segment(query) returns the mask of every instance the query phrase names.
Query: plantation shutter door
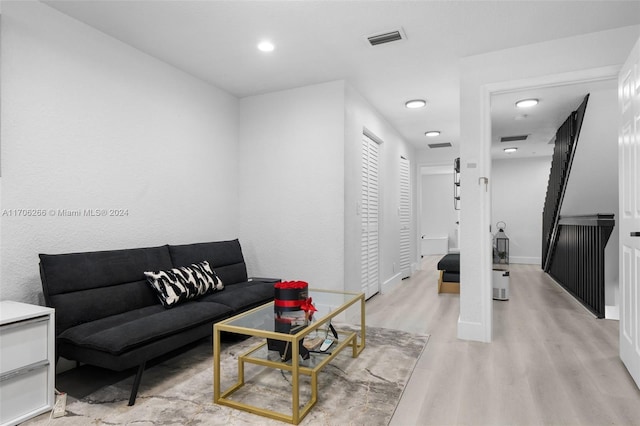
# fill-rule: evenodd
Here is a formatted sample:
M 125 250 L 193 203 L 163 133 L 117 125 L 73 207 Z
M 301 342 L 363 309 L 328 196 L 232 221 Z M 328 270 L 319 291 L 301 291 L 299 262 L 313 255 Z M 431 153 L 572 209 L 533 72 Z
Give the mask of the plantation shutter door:
M 411 261 L 410 256 L 410 244 L 411 232 L 410 234 L 411 214 L 410 183 L 410 162 L 405 158 L 400 156 L 400 193 L 399 208 L 400 230 L 400 270 L 403 279 L 410 276 Z
M 362 193 L 360 214 L 362 230 L 361 245 L 361 286 L 366 298 L 371 297 L 379 291 L 379 144 L 363 134 L 362 153 Z

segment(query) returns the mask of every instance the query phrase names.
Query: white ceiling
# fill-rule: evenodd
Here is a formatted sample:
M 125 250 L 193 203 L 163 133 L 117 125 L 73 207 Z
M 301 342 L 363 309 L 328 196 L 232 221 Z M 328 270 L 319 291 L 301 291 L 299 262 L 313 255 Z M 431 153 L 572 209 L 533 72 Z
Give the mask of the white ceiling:
M 56 0 L 44 2 L 52 7 L 241 98 L 248 96 L 328 81 L 344 79 L 366 98 L 399 132 L 405 139 L 419 148 L 425 148 L 427 143 L 451 142 L 457 147 L 459 136 L 459 58 L 517 46 L 631 25 L 640 24 L 640 1 L 294 1 L 72 1 Z M 558 107 L 562 112 L 578 105 L 567 106 L 565 97 L 544 94 L 545 104 L 553 121 L 535 120 L 545 131 L 538 137 L 549 142 L 548 129 L 557 125 Z M 494 127 L 499 133 L 534 134 L 533 120 L 526 121 L 526 127 L 519 128 L 510 111 L 499 112 L 497 99 Z M 366 36 L 401 27 L 405 30 L 408 40 L 375 47 L 368 46 Z M 427 108 L 408 111 L 404 106 L 405 100 L 424 97 L 428 102 Z M 277 50 L 269 54 L 258 52 L 256 44 L 265 37 L 274 42 Z M 424 138 L 424 132 L 435 128 L 443 133 L 435 138 Z M 580 96 L 572 93 L 570 103 Z M 505 106 L 514 100 L 505 98 Z
M 549 156 L 553 154 L 554 145 L 548 142 L 555 141 L 555 133 L 573 111 L 577 110 L 587 94 L 604 90 L 616 90 L 618 82 L 614 79 L 609 80 L 581 83 L 548 88 L 539 88 L 492 96 L 491 103 L 492 125 L 492 158 L 517 158 L 533 156 Z M 515 104 L 518 100 L 534 98 L 539 99 L 539 105 L 524 109 L 516 108 Z M 514 136 L 525 135 L 529 136 L 525 141 L 511 142 L 499 142 L 502 137 Z M 518 147 L 518 152 L 507 154 L 502 150 L 508 147 Z

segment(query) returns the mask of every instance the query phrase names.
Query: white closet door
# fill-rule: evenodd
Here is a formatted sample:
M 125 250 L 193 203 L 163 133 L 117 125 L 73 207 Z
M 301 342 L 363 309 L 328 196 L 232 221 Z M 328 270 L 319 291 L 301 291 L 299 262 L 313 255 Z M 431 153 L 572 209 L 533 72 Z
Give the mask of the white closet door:
M 361 285 L 367 299 L 379 291 L 379 144 L 363 134 L 362 153 L 362 178 L 361 219 L 362 230 L 361 247 Z
M 400 231 L 400 269 L 402 278 L 409 277 L 411 272 L 411 262 L 410 253 L 411 235 L 410 231 L 411 220 L 410 175 L 410 161 L 403 157 L 400 157 L 400 192 L 399 209 Z
M 620 293 L 621 297 L 620 308 L 620 357 L 636 384 L 640 388 L 640 38 L 619 74 L 618 86 L 620 118 L 619 123 L 619 199 L 620 207 L 619 218 L 620 254 Z

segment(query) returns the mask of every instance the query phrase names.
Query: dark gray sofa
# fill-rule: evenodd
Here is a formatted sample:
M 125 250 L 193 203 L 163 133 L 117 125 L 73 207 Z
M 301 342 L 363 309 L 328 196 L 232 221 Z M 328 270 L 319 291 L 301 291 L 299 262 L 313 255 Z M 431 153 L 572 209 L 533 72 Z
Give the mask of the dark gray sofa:
M 55 308 L 56 359 L 61 356 L 68 359 L 117 371 L 138 367 L 128 405 L 134 404 L 141 378 L 147 361 L 212 334 L 213 323 L 272 300 L 274 296 L 273 283 L 279 280 L 249 279 L 239 240 L 183 245 L 167 245 L 156 247 L 53 255 L 40 254 L 40 273 L 46 305 Z M 196 263 L 207 260 L 224 285 L 224 289 L 179 304 L 168 309 L 163 306 L 145 278 L 144 272 L 164 270 Z

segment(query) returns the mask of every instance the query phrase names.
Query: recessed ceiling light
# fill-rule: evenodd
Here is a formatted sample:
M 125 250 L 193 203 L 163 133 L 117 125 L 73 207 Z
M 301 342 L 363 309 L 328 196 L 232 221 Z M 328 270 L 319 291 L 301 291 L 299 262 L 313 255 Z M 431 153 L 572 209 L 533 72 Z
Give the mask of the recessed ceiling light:
M 524 99 L 516 102 L 516 107 L 521 108 L 526 108 L 534 106 L 538 104 L 539 100 L 537 99 Z
M 435 130 L 433 131 L 429 131 L 425 132 L 425 136 L 430 137 L 435 137 L 439 135 L 440 135 L 441 132 L 439 131 L 435 131 Z
M 260 51 L 265 52 L 272 52 L 275 48 L 274 44 L 269 41 L 265 41 L 267 40 L 260 42 L 257 46 Z
M 504 151 L 506 153 L 512 153 L 517 151 L 517 148 L 516 147 L 513 147 L 509 148 L 505 148 Z
M 413 100 L 407 101 L 405 104 L 406 108 L 414 109 L 423 107 L 426 105 L 426 101 L 421 99 L 415 99 Z

